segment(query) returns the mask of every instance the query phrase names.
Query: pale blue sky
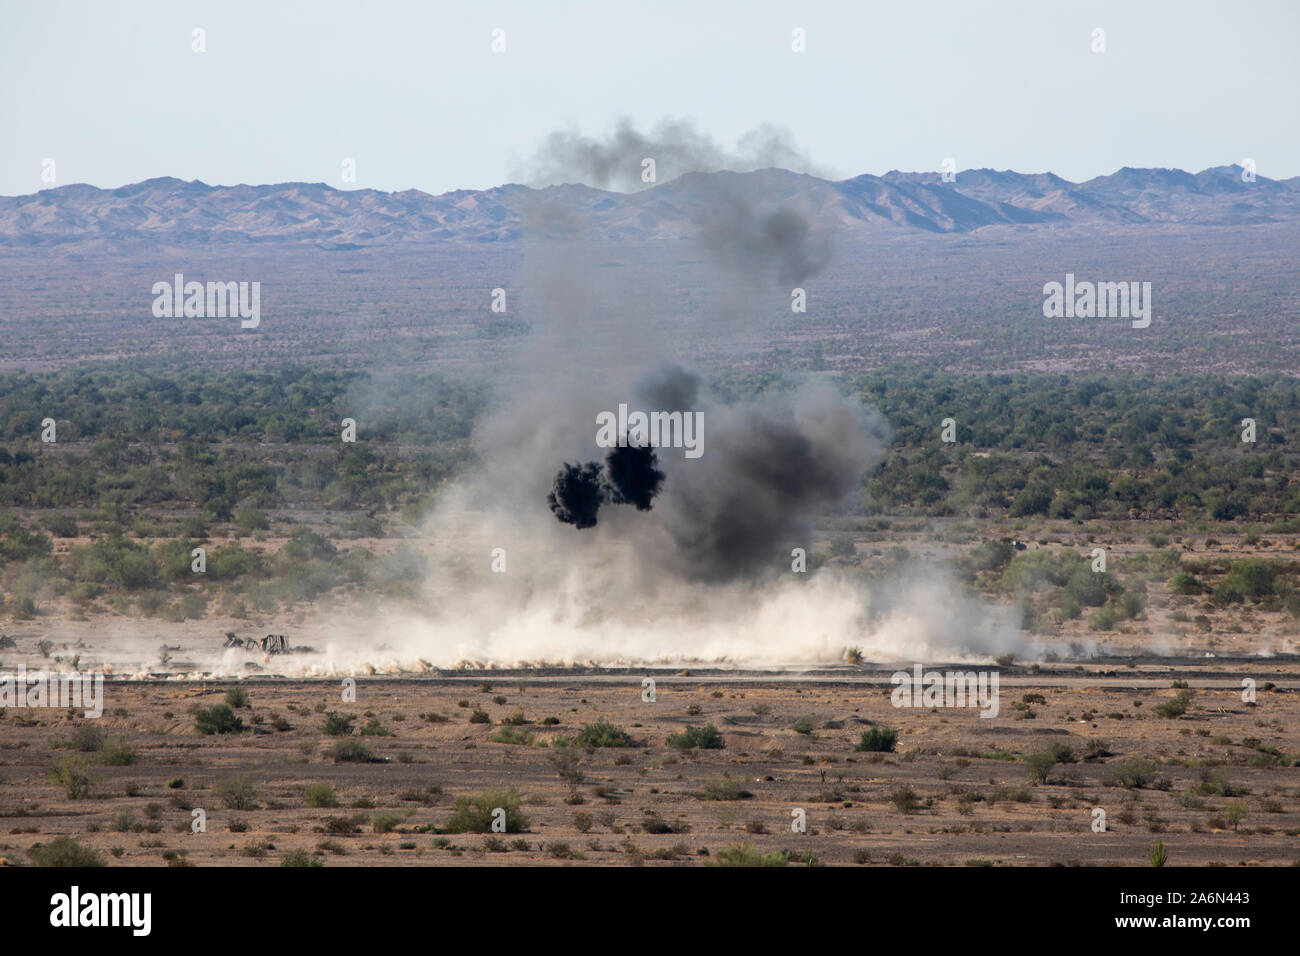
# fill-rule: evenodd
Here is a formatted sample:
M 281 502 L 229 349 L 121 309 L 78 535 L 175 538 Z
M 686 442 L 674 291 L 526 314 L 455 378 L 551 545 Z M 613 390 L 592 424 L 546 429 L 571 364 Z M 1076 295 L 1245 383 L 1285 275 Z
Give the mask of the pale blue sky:
M 307 180 L 341 186 L 340 161 L 356 158 L 357 186 L 437 192 L 505 183 L 548 132 L 572 126 L 589 135 L 604 135 L 623 114 L 645 128 L 664 117 L 685 117 L 727 146 L 761 122 L 786 126 L 815 163 L 842 176 L 935 168 L 950 155 L 961 169 L 984 166 L 1054 172 L 1079 181 L 1126 165 L 1200 168 L 1254 158 L 1261 176 L 1284 178 L 1300 174 L 1300 2 L 939 2 L 562 2 L 271 2 L 113 2 L 106 0 L 2 1 L 0 21 L 0 195 L 41 189 L 41 161 L 54 158 L 59 186 L 79 181 L 109 188 L 163 174 L 222 184 Z M 791 30 L 807 30 L 807 53 L 791 53 Z M 206 29 L 207 53 L 191 52 L 192 28 Z M 1107 53 L 1091 53 L 1091 32 L 1106 29 Z M 491 53 L 491 30 L 506 30 L 506 53 Z

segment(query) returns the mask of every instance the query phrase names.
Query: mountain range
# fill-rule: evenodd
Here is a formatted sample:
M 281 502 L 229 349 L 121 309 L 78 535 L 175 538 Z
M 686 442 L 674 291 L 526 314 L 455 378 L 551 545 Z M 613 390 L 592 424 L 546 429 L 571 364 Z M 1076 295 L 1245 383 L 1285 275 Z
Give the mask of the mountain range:
M 992 227 L 1059 230 L 1174 225 L 1233 226 L 1300 220 L 1300 179 L 1243 181 L 1241 167 L 1233 165 L 1191 173 L 1175 169 L 1129 168 L 1076 184 L 1051 173 L 1027 174 L 987 169 L 965 170 L 946 183 L 940 174 L 892 172 L 833 181 L 780 169 L 739 172 L 690 173 L 631 194 L 574 184 L 533 188 L 516 184 L 432 195 L 421 191 L 340 190 L 321 183 L 216 186 L 164 176 L 110 190 L 82 184 L 49 188 L 28 196 L 0 197 L 0 246 L 41 247 L 80 243 L 185 245 L 243 242 L 315 244 L 338 249 L 399 243 L 508 242 L 529 238 L 571 236 L 599 239 L 661 240 L 691 237 L 718 202 L 799 210 L 813 228 L 876 235 L 894 230 L 936 234 L 973 232 Z

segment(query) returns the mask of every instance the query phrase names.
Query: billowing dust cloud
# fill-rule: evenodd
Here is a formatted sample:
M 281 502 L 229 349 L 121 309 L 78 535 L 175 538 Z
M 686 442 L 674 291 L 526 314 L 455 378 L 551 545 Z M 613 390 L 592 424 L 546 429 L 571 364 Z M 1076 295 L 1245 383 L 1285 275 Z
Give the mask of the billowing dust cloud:
M 909 570 L 897 580 L 871 583 L 858 569 L 819 565 L 817 521 L 860 504 L 866 474 L 887 454 L 888 428 L 879 414 L 824 380 L 812 379 L 740 402 L 719 397 L 674 338 L 670 318 L 681 290 L 667 274 L 660 295 L 607 266 L 618 245 L 584 241 L 581 213 L 569 210 L 564 238 L 530 241 L 516 299 L 532 333 L 518 340 L 508 369 L 496 375 L 494 408 L 475 430 L 478 466 L 441 490 L 422 532 L 431 572 L 418 610 L 367 605 L 310 624 L 319 652 L 295 665 L 313 674 L 478 665 L 707 661 L 744 665 L 807 665 L 840 661 L 848 648 L 861 648 L 870 660 L 978 659 L 1024 648 L 1009 612 L 984 608 L 938 569 Z M 801 212 L 764 193 L 764 173 L 740 187 L 724 186 L 702 208 L 699 241 L 714 253 L 715 300 L 735 303 L 714 334 L 745 320 L 744 310 L 775 284 L 788 310 L 788 284 L 817 272 L 827 251 Z M 576 170 L 598 185 L 630 183 L 627 158 L 658 148 L 661 168 L 715 166 L 728 157 L 685 126 L 666 124 L 655 130 L 655 145 L 626 125 L 606 144 L 563 133 L 549 139 L 534 166 L 550 175 Z M 597 445 L 597 417 L 620 406 L 700 416 L 704 427 L 698 458 L 675 446 L 610 448 Z M 792 148 L 779 139 L 758 142 L 757 153 Z M 737 274 L 747 277 L 745 294 L 728 299 Z

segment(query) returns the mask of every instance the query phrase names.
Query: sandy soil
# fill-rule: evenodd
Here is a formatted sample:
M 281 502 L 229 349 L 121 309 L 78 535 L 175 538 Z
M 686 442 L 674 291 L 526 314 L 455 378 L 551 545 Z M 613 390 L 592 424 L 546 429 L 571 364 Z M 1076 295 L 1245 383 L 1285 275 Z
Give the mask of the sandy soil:
M 278 865 L 285 852 L 303 848 L 326 865 L 703 864 L 740 842 L 833 865 L 1148 865 L 1149 848 L 1163 839 L 1171 864 L 1289 865 L 1300 859 L 1300 773 L 1258 748 L 1277 748 L 1285 764 L 1300 754 L 1300 660 L 1064 663 L 1004 670 L 997 718 L 982 718 L 970 708 L 914 709 L 891 706 L 888 669 L 843 667 L 795 675 L 707 672 L 503 673 L 357 681 L 355 702 L 343 703 L 340 681 L 243 680 L 251 702 L 238 710 L 248 732 L 214 736 L 197 734 L 192 711 L 221 703 L 232 681 L 109 681 L 99 721 L 60 709 L 9 709 L 0 721 L 0 858 L 25 863 L 31 846 L 68 834 L 101 851 L 110 865 Z M 516 788 L 528 826 L 519 834 L 444 833 L 459 797 Z M 566 768 L 554 741 L 600 719 L 625 727 L 637 745 L 627 748 L 568 748 L 577 765 Z M 383 762 L 338 764 L 325 755 L 336 739 L 323 734 L 324 711 L 356 715 L 353 734 Z M 90 724 L 139 751 L 134 762 L 115 766 L 62 744 Z M 73 799 L 50 779 L 55 764 L 69 757 L 87 760 L 93 780 L 88 798 Z M 1043 784 L 1031 784 L 1022 756 L 1057 742 L 1071 747 L 1077 761 L 1056 764 Z M 681 752 L 664 741 L 688 725 L 716 725 L 725 748 Z M 1160 764 L 1142 789 L 1113 784 L 1115 767 L 1138 755 Z M 872 723 L 901 731 L 895 753 L 855 752 L 860 735 Z M 224 807 L 219 786 L 243 774 L 257 791 L 246 810 Z M 1172 680 L 1187 679 L 1193 702 L 1183 717 L 1158 718 L 1154 708 L 1175 695 Z M 1242 674 L 1277 685 L 1248 706 L 1238 688 Z M 306 788 L 319 782 L 331 785 L 338 807 L 308 807 Z M 529 723 L 513 728 L 526 743 L 492 742 L 517 709 Z M 192 807 L 206 810 L 207 832 L 192 833 Z M 642 677 L 655 673 L 656 700 L 642 701 Z M 372 717 L 392 736 L 362 736 L 359 731 Z M 792 832 L 792 810 L 805 811 L 807 832 Z M 1107 832 L 1093 832 L 1094 807 L 1106 811 Z M 1111 756 L 1083 760 L 1092 740 Z M 476 708 L 488 714 L 488 723 L 469 722 Z M 1237 803 L 1246 813 L 1232 825 L 1229 812 Z

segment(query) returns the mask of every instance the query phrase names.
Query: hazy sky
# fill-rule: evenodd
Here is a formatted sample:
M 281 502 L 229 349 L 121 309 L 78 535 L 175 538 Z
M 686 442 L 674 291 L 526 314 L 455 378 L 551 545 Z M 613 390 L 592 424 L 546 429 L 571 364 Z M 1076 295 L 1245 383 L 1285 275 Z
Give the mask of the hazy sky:
M 949 156 L 958 166 L 1050 170 L 1077 181 L 1130 166 L 1174 166 L 1192 170 L 1254 158 L 1260 175 L 1282 179 L 1300 174 L 1300 1 L 1214 2 L 829 2 L 673 2 L 514 0 L 510 2 L 241 2 L 0 1 L 0 195 L 40 190 L 42 160 L 54 159 L 58 186 L 81 181 L 109 188 L 163 174 L 221 184 L 306 180 L 340 186 L 343 158 L 356 159 L 356 186 L 437 192 L 505 183 L 549 131 L 566 128 L 604 136 L 624 114 L 644 128 L 665 117 L 686 118 L 728 147 L 761 122 L 785 126 L 815 163 L 843 177 L 894 170 L 934 170 Z M 1106 53 L 1091 52 L 1093 28 L 1105 29 Z M 790 50 L 794 28 L 806 30 L 807 52 Z M 206 53 L 192 52 L 192 30 L 206 30 Z M 493 28 L 505 29 L 505 53 L 491 52 Z

